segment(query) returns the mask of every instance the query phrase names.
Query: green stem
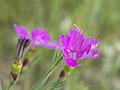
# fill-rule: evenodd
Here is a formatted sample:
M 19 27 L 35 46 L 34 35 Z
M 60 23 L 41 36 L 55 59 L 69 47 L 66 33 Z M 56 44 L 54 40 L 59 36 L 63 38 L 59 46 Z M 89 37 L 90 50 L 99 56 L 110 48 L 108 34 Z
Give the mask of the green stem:
M 50 90 L 54 90 L 60 83 L 58 83 L 54 85 Z
M 9 85 L 7 89 L 8 90 L 10 90 L 13 86 L 15 84 L 12 84 L 12 79 L 10 77 Z
M 38 81 L 39 83 L 38 83 L 34 86 L 30 89 L 32 90 L 36 90 L 35 89 L 37 90 L 38 89 L 41 88 L 39 86 L 43 83 L 41 83 L 46 77 L 48 78 L 51 73 L 52 73 L 53 69 L 49 69 L 51 70 L 48 70 L 42 78 Z M 38 88 L 38 87 L 39 87 L 39 88 Z
M 52 87 L 48 90 L 53 90 L 57 88 L 58 86 L 62 84 L 68 80 L 68 77 L 67 79 L 61 82 L 57 81 L 59 82 L 56 82 L 55 86 L 53 83 L 53 87 Z
M 57 61 L 55 62 L 55 64 L 53 64 L 53 66 L 51 66 L 51 68 L 46 73 L 38 82 L 37 84 L 34 85 L 31 89 L 31 90 L 39 90 L 41 88 L 42 85 L 41 84 L 43 84 L 44 85 L 43 81 L 45 80 L 46 81 L 53 71 L 53 72 L 57 65 L 62 61 L 62 58 L 60 56 Z M 46 79 L 46 80 L 45 79 Z

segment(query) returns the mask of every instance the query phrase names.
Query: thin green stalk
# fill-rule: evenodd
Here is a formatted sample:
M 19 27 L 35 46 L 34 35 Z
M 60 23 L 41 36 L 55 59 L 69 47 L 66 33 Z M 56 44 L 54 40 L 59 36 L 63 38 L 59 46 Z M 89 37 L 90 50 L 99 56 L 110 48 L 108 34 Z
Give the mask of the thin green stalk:
M 57 82 L 53 87 L 52 86 L 50 90 L 58 89 L 56 88 L 61 85 L 67 81 L 68 79 L 68 78 L 62 82 Z
M 59 63 L 60 65 L 60 63 L 62 60 L 61 56 L 62 52 L 63 51 L 61 51 L 57 59 L 53 65 L 51 67 L 46 73 L 37 83 L 38 84 L 36 84 L 29 90 L 40 90 L 41 89 L 48 78 L 54 70 Z
M 60 86 L 60 83 L 58 83 L 54 85 L 50 90 L 54 90 L 59 84 Z
M 60 53 L 55 62 L 55 66 L 58 62 L 58 60 L 59 62 L 61 58 L 62 60 L 62 54 L 61 56 L 62 52 L 61 50 Z
M 14 84 L 12 82 L 12 78 L 10 78 L 9 85 L 7 89 L 8 90 L 10 90 L 13 86 Z
M 58 77 L 55 78 L 46 85 L 44 86 L 46 87 L 42 88 L 42 90 L 46 90 L 50 87 L 57 81 Z
M 51 67 L 55 60 L 56 55 L 57 51 L 57 49 L 56 49 L 53 57 L 51 62 L 50 67 Z
M 56 62 L 56 64 L 52 68 L 49 69 L 44 76 L 38 82 L 35 86 L 32 87 L 31 90 L 39 90 L 40 88 L 42 88 L 42 85 L 41 84 L 44 84 L 43 81 L 46 78 L 47 81 L 47 78 L 51 75 L 52 72 L 54 71 L 55 68 L 56 68 L 56 66 L 59 63 L 59 59 L 58 62 Z M 62 59 L 60 59 L 60 62 Z M 47 78 L 46 77 L 47 77 Z
M 48 79 L 48 76 L 52 73 L 53 69 L 49 69 L 51 70 L 48 70 L 45 74 L 38 82 L 38 83 L 33 86 L 30 90 L 39 90 L 39 87 L 40 89 L 42 85 L 41 85 L 43 81 L 44 79 L 45 81 L 46 76 Z
M 60 51 L 60 53 L 56 60 L 54 60 L 55 62 L 52 66 L 51 64 L 51 68 L 56 67 L 62 60 L 63 59 L 61 55 L 62 53 L 62 51 Z

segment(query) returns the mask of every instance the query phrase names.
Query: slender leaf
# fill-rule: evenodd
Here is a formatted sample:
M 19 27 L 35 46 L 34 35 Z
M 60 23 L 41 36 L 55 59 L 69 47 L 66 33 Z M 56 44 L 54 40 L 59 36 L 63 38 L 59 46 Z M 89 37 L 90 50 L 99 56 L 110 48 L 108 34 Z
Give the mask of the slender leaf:
M 68 78 L 62 82 L 60 82 L 56 83 L 53 87 L 52 86 L 50 90 L 54 90 L 55 88 L 55 90 L 60 89 L 64 87 L 63 85 L 66 85 L 64 84 L 68 79 Z
M 57 87 L 56 86 L 55 90 L 59 90 L 65 87 L 66 86 L 65 82 L 67 81 L 65 81 Z
M 53 65 L 52 66 L 42 78 L 30 89 L 32 90 L 40 90 L 43 86 L 48 78 L 54 70 L 58 64 L 60 64 L 61 59 L 62 60 L 61 56 L 62 52 L 61 50 L 60 53 L 57 59 L 52 61 L 55 61 Z M 54 59 L 55 59 L 55 58 L 54 57 Z
M 57 51 L 57 48 L 54 53 L 53 59 L 52 60 L 50 66 L 51 67 L 55 60 L 56 55 Z
M 40 90 L 49 76 L 50 76 L 51 72 L 51 70 L 48 70 L 44 76 L 29 90 Z
M 62 58 L 62 54 L 61 56 L 62 52 L 61 50 L 60 53 L 54 64 L 54 66 L 57 66 L 61 60 Z
M 45 86 L 42 90 L 46 90 L 51 86 L 57 81 L 58 77 L 55 78 Z
M 53 86 L 50 90 L 54 90 L 60 83 L 59 82 Z

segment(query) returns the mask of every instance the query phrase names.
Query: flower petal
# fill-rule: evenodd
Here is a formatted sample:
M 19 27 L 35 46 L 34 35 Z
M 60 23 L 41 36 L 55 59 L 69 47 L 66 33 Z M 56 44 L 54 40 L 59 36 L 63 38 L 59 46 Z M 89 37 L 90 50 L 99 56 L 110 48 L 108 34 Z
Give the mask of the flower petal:
M 76 60 L 77 61 L 85 60 L 94 59 L 99 57 L 99 52 L 100 52 L 98 48 L 95 52 L 95 50 L 93 51 L 88 52 L 90 53 L 85 52 L 81 57 Z
M 71 67 L 83 66 L 82 65 L 84 64 L 77 64 L 75 60 L 65 58 L 65 57 L 62 58 L 66 61 L 64 62 Z
M 29 38 L 28 32 L 27 34 L 26 28 L 21 26 L 17 26 L 16 24 L 12 25 L 14 26 L 15 30 L 19 36 L 23 35 L 27 35 Z
M 83 53 L 83 54 L 77 59 L 78 62 L 79 60 L 88 60 L 88 59 L 94 59 L 99 57 L 99 52 L 101 51 L 99 49 L 95 50 L 97 46 L 100 44 L 100 41 L 99 40 L 95 41 L 96 38 L 91 42 L 91 45 L 89 45 L 90 46 L 89 49 L 86 48 L 86 50 L 85 50 L 86 52 Z M 89 51 L 88 51 L 89 50 Z
M 42 29 L 37 28 L 31 31 L 31 35 L 33 40 L 33 42 L 32 42 L 34 46 L 39 46 L 43 45 L 47 42 L 51 40 L 51 35 L 48 35 L 47 31 Z
M 51 49 L 56 49 L 61 50 L 61 46 L 60 45 L 57 41 L 55 41 L 42 45 L 43 47 Z
M 63 48 L 67 48 L 69 43 L 70 36 L 68 35 L 67 34 L 65 38 L 64 35 L 65 34 L 61 35 L 59 41 L 60 39 L 60 43 L 61 43 Z
M 68 47 L 70 38 L 69 34 L 68 36 L 67 34 L 65 38 L 64 35 L 65 34 L 61 35 L 59 40 L 61 44 L 61 46 L 63 50 L 65 56 L 67 57 L 69 51 Z
M 84 36 L 84 31 L 81 35 L 81 30 L 79 30 L 76 28 L 77 29 L 74 28 L 70 30 L 69 35 L 70 37 L 69 44 L 68 48 L 72 51 L 74 51 L 78 52 L 79 51 L 82 44 L 84 40 L 86 40 Z

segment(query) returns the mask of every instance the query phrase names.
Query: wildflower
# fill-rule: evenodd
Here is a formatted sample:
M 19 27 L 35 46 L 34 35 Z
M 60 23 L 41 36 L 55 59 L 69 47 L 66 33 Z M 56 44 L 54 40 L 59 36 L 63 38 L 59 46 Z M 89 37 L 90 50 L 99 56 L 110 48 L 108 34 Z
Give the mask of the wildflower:
M 17 78 L 22 67 L 22 61 L 21 63 L 22 58 L 25 54 L 29 44 L 30 44 L 30 40 L 31 41 L 29 37 L 27 36 L 20 36 L 20 38 L 18 38 L 18 42 L 17 46 L 15 59 L 12 64 L 11 71 L 11 73 L 10 74 L 13 79 L 13 82 L 16 81 Z
M 85 38 L 84 33 L 84 31 L 83 33 L 81 28 L 79 31 L 78 27 L 71 29 L 67 35 L 66 36 L 62 35 L 60 37 L 60 42 L 62 46 L 64 56 L 63 54 L 63 58 L 64 58 L 66 64 L 70 66 L 71 67 L 83 66 L 81 65 L 83 64 L 78 64 L 77 61 L 92 59 L 98 58 L 99 56 L 99 52 L 100 52 L 98 48 L 96 51 L 96 47 L 100 44 L 100 41 L 99 40 L 95 41 L 96 39 L 97 38 L 93 39 L 93 37 L 89 37 L 88 39 Z
M 24 35 L 28 35 L 26 36 L 31 37 L 32 41 L 31 44 L 32 42 L 32 46 L 36 47 L 40 46 L 46 48 L 52 49 L 56 49 L 58 46 L 58 50 L 60 50 L 61 49 L 59 43 L 56 41 L 55 41 L 48 43 L 51 39 L 51 35 L 48 35 L 48 32 L 45 30 L 37 28 L 33 30 L 29 33 L 31 33 L 31 36 L 29 36 L 27 32 L 25 27 L 19 26 L 18 26 L 15 24 L 14 23 L 15 30 L 19 36 Z

